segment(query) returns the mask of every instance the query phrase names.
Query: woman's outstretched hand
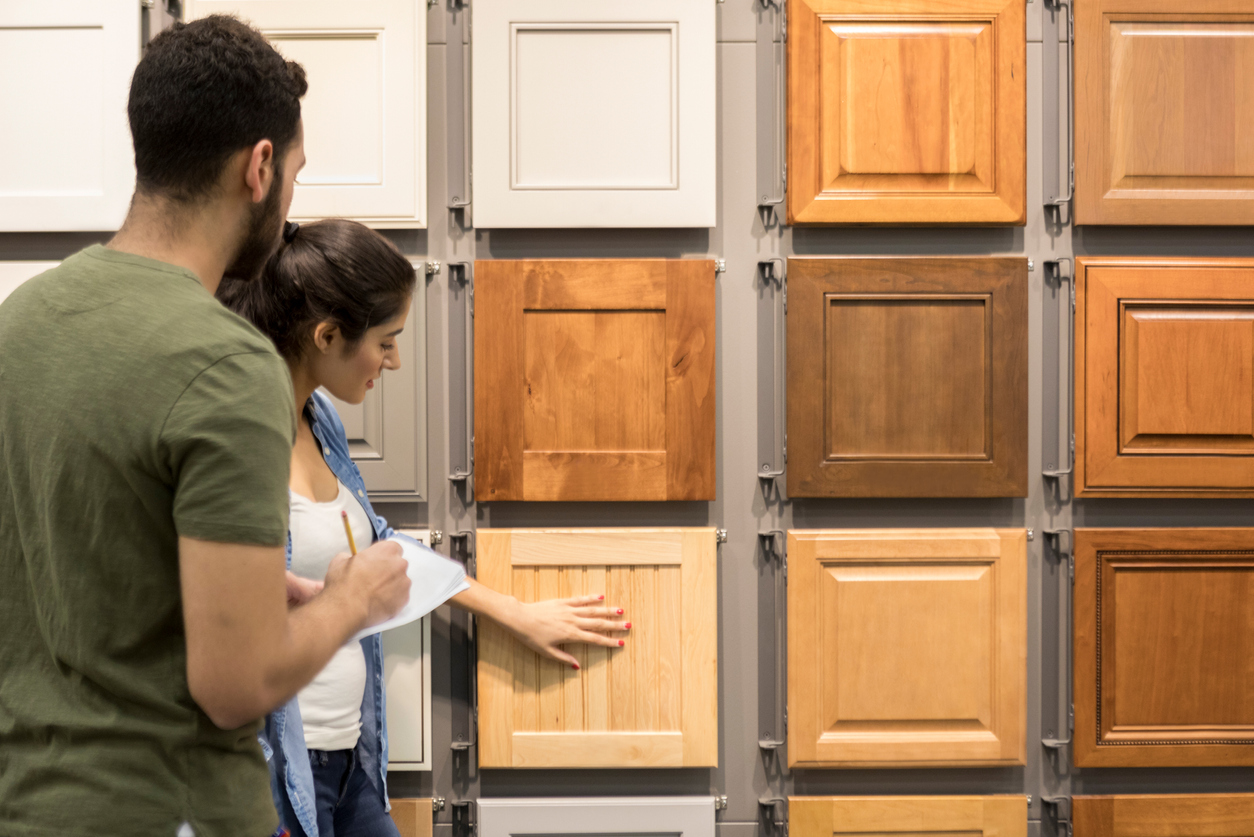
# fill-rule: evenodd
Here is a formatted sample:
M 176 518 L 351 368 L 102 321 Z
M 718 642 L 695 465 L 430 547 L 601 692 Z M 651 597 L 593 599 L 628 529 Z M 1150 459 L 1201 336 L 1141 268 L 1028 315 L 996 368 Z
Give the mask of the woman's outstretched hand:
M 572 598 L 544 600 L 532 603 L 519 603 L 515 617 L 508 622 L 502 622 L 521 642 L 546 657 L 579 667 L 576 658 L 561 648 L 561 644 L 578 643 L 608 647 L 621 647 L 626 641 L 618 635 L 630 629 L 630 622 L 623 621 L 623 609 L 605 607 L 604 596 L 581 596 Z

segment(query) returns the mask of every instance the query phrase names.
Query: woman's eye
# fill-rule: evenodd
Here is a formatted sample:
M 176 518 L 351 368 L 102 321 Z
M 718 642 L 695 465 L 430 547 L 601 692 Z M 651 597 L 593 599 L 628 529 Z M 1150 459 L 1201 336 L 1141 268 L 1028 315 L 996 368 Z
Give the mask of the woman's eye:
M 386 351 L 392 351 L 395 347 L 395 343 L 389 343 L 387 344 L 383 344 L 383 349 Z

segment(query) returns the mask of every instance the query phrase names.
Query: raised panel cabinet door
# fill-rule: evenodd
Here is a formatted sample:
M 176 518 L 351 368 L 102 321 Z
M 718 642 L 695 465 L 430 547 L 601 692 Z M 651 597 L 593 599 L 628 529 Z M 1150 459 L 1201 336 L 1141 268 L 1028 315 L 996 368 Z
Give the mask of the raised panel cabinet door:
M 787 492 L 792 497 L 1027 497 L 1028 320 L 1027 315 L 1027 260 L 1020 258 L 796 258 L 788 260 L 787 353 Z
M 393 798 L 389 800 L 391 806 L 390 815 L 401 837 L 431 837 L 433 830 L 433 810 L 431 798 Z
M 716 222 L 716 121 L 715 6 L 705 0 L 545 0 L 478 0 L 469 7 L 472 18 L 473 214 L 477 228 L 575 227 L 713 227 Z
M 480 622 L 478 675 L 480 768 L 566 768 L 715 767 L 718 763 L 717 604 L 716 532 L 711 528 L 625 529 L 480 529 L 477 534 L 478 577 L 486 586 L 526 601 L 604 594 L 607 606 L 624 609 L 623 620 L 631 622 L 622 647 L 568 646 L 580 668 L 541 657 L 494 623 Z
M 791 768 L 948 767 L 1025 764 L 1026 749 L 1026 532 L 1022 529 L 951 529 L 789 530 L 788 535 L 788 757 Z
M 60 262 L 47 262 L 24 261 L 20 262 L 0 262 L 0 304 L 24 282 L 46 271 L 58 266 Z
M 787 221 L 792 224 L 939 224 L 1024 225 L 1026 216 L 1026 25 L 1024 0 L 789 0 L 787 49 L 788 71 Z
M 1077 224 L 1168 225 L 1245 225 L 1254 223 L 1254 8 L 1248 0 L 1089 0 L 1075 7 L 1075 211 Z
M 715 500 L 715 265 L 709 260 L 494 260 L 475 262 L 474 357 L 475 494 L 477 500 L 582 501 Z
M 431 614 L 420 620 L 382 633 L 388 748 L 388 769 L 396 771 L 431 771 Z M 430 546 L 430 530 L 397 530 L 425 545 Z M 430 823 L 431 808 L 426 808 L 426 821 Z
M 1254 832 L 1254 794 L 1186 794 L 1077 796 L 1072 799 L 1074 832 L 1076 837 L 1244 837 Z
M 348 218 L 379 228 L 425 228 L 427 203 L 426 143 L 426 6 L 407 0 L 186 0 L 184 16 L 188 20 L 217 13 L 235 14 L 258 28 L 285 57 L 303 65 L 310 86 L 302 102 L 306 165 L 298 176 L 289 217 L 297 222 L 330 217 Z
M 478 811 L 478 832 L 484 837 L 525 837 L 538 834 L 583 837 L 631 835 L 635 837 L 714 837 L 716 830 L 714 797 L 587 797 L 575 798 L 479 799 L 476 804 Z
M 131 78 L 140 56 L 140 3 L 135 0 L 60 0 L 54 3 L 0 2 L 0 109 L 5 125 L 0 131 L 0 231 L 102 231 L 119 229 L 126 215 L 135 181 L 132 145 L 126 110 Z
M 926 837 L 937 837 L 1027 837 L 1027 799 L 1022 796 L 956 796 L 814 797 L 797 796 L 788 798 L 790 833 L 798 837 Z
M 1075 713 L 1074 760 L 1079 767 L 1218 766 L 1254 765 L 1254 528 L 1215 529 L 1076 529 L 1075 534 Z
M 1075 326 L 1075 394 L 1076 492 L 1079 497 L 1254 497 L 1254 259 L 1081 258 L 1077 260 Z

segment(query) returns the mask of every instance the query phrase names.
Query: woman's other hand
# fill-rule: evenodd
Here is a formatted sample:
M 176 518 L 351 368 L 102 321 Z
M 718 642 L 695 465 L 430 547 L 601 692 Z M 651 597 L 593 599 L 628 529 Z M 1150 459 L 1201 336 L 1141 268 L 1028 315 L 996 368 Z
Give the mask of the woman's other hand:
M 624 610 L 605 606 L 602 596 L 582 596 L 564 599 L 553 599 L 520 604 L 502 624 L 513 632 L 521 642 L 546 657 L 566 663 L 577 669 L 578 665 L 576 658 L 561 648 L 562 644 L 577 643 L 607 647 L 621 647 L 626 641 L 617 635 L 630 629 L 630 622 L 622 621 Z
M 305 604 L 314 598 L 324 588 L 324 582 L 308 579 L 295 575 L 290 571 L 286 571 L 286 580 L 287 601 L 289 608 Z

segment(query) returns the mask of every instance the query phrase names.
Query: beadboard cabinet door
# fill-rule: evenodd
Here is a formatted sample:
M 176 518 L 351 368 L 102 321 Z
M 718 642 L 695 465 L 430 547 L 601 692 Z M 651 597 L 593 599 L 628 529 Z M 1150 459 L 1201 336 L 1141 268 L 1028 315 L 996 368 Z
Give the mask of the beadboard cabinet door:
M 788 263 L 787 350 L 787 490 L 791 497 L 1022 497 L 1027 495 L 1028 321 L 1026 258 L 793 258 Z
M 341 216 L 379 228 L 425 228 L 427 204 L 426 145 L 426 6 L 413 0 L 185 0 L 185 20 L 216 13 L 235 14 L 257 27 L 286 58 L 300 62 L 307 74 L 309 89 L 301 103 L 307 164 L 298 176 L 289 218 L 299 221 Z
M 1074 761 L 1080 767 L 1121 767 L 1254 766 L 1254 529 L 1077 529 L 1075 533 L 1075 714 Z
M 672 528 L 664 529 L 480 529 L 477 534 L 478 579 L 491 588 L 527 601 L 604 594 L 607 606 L 624 609 L 623 620 L 631 622 L 622 647 L 570 646 L 566 649 L 579 660 L 579 669 L 537 655 L 493 622 L 479 623 L 479 766 L 485 768 L 565 768 L 716 767 L 718 762 L 717 614 L 717 548 L 714 528 Z
M 715 5 L 707 0 L 477 0 L 472 5 L 473 216 L 476 227 L 713 227 L 716 222 L 716 120 Z
M 477 501 L 516 500 L 538 501 L 715 500 L 715 265 L 711 260 L 494 260 L 475 262 L 474 355 L 475 492 Z
M 1246 225 L 1254 223 L 1254 43 L 1254 9 L 1247 0 L 1091 0 L 1075 5 L 1075 72 L 1076 223 L 1080 224 L 1165 225 Z
M 1081 258 L 1077 260 L 1075 344 L 1076 494 L 1085 497 L 1254 497 L 1254 259 Z
M 431 614 L 420 620 L 382 633 L 386 710 L 388 730 L 388 770 L 393 771 L 428 771 L 432 769 L 431 715 Z M 430 546 L 430 530 L 397 530 L 425 545 Z M 429 829 L 431 809 L 426 799 L 425 820 Z
M 58 266 L 59 262 L 20 261 L 22 262 L 0 262 L 0 302 L 2 302 L 23 283 L 39 274 Z
M 134 188 L 134 159 L 126 109 L 131 77 L 141 54 L 139 0 L 61 0 L 57 2 L 0 2 L 0 109 L 5 125 L 0 131 L 0 231 L 108 231 L 118 229 L 124 220 Z
M 796 837 L 922 837 L 954 837 L 1027 837 L 1027 799 L 1022 796 L 959 796 L 811 797 L 797 796 L 788 798 L 790 833 Z
M 1254 794 L 1185 794 L 1139 795 L 1126 794 L 1106 796 L 1076 796 L 1072 799 L 1074 837 L 1244 837 L 1254 832 Z
M 788 0 L 788 118 L 787 219 L 791 224 L 941 224 L 1024 225 L 1026 216 L 1026 28 L 1024 0 Z
M 587 797 L 575 798 L 479 799 L 476 804 L 478 811 L 478 833 L 483 837 L 526 837 L 533 835 L 584 837 L 619 837 L 624 834 L 633 837 L 716 837 L 715 798 L 666 796 L 662 797 Z
M 1025 764 L 1026 748 L 1026 532 L 1022 529 L 789 530 L 788 534 L 788 760 L 793 768 L 946 767 Z

